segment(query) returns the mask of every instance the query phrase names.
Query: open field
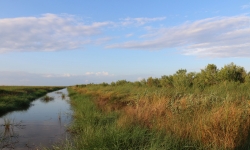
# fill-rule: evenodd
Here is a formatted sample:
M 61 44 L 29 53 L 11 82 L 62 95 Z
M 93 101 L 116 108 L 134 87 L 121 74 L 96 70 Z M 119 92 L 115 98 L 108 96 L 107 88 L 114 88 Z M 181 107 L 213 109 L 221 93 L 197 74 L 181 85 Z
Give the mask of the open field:
M 55 87 L 35 86 L 0 86 L 0 115 L 2 115 L 8 112 L 15 110 L 20 110 L 27 109 L 29 106 L 31 101 L 35 100 L 35 99 L 45 95 L 46 93 L 61 89 L 64 87 Z

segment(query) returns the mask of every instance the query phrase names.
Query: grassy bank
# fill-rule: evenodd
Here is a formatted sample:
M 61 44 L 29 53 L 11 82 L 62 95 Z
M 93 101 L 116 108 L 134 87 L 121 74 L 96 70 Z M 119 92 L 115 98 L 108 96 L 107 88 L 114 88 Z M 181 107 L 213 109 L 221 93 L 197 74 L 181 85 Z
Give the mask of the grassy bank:
M 114 149 L 121 144 L 125 146 L 116 149 L 133 149 L 136 147 L 139 149 L 249 149 L 250 113 L 249 96 L 249 89 L 250 85 L 247 83 L 242 84 L 235 82 L 226 82 L 213 86 L 209 86 L 201 91 L 194 88 L 184 90 L 143 86 L 138 86 L 134 83 L 128 83 L 121 85 L 105 85 L 101 84 L 97 85 L 93 84 L 73 87 L 73 91 L 77 93 L 72 94 L 72 104 L 74 107 L 74 113 L 75 121 L 72 127 L 72 131 L 78 134 L 77 148 L 83 148 L 90 149 L 100 145 L 98 148 L 105 148 L 115 146 L 110 149 Z M 91 107 L 86 113 L 83 107 L 87 107 L 86 103 L 91 103 Z M 81 124 L 87 124 L 88 120 L 91 125 L 86 126 Z M 88 116 L 87 113 L 94 113 Z M 138 145 L 133 146 L 133 142 Z M 91 148 L 85 147 L 91 145 Z
M 32 101 L 35 99 L 45 95 L 46 93 L 61 89 L 64 87 L 43 87 L 35 86 L 37 87 L 27 86 L 0 86 L 0 116 L 8 112 L 16 110 L 20 110 L 27 109 L 29 106 L 31 101 Z
M 185 69 L 178 70 L 175 74 L 158 78 L 149 77 L 140 81 L 132 82 L 121 80 L 110 83 L 78 85 L 71 88 L 71 101 L 74 112 L 74 122 L 70 129 L 73 136 L 73 141 L 68 143 L 68 149 L 203 149 L 224 149 L 228 150 L 235 149 L 250 149 L 250 72 L 247 73 L 244 68 L 231 63 L 218 70 L 215 65 L 210 64 L 204 69 L 197 73 L 193 72 L 188 73 Z
M 138 124 L 121 124 L 122 113 L 118 111 L 104 111 L 98 108 L 93 97 L 85 94 L 80 90 L 76 88 L 70 88 L 69 91 L 70 92 L 71 104 L 74 112 L 73 115 L 74 120 L 72 124 L 68 130 L 72 133 L 72 140 L 64 142 L 64 144 L 55 146 L 54 145 L 54 149 L 84 149 L 88 150 L 97 149 L 158 149 L 189 149 L 194 147 L 198 147 L 199 144 L 195 144 L 185 139 L 180 139 L 170 134 L 165 134 L 165 131 L 153 129 L 141 126 Z

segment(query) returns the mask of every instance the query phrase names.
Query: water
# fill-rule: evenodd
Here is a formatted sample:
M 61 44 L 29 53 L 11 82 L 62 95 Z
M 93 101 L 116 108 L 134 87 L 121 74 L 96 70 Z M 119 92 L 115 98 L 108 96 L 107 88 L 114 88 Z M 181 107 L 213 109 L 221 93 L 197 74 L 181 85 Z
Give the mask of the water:
M 49 93 L 47 95 L 54 98 L 53 100 L 49 101 L 45 101 L 40 98 L 32 102 L 31 106 L 28 110 L 24 111 L 16 111 L 9 113 L 5 115 L 0 118 L 0 149 L 12 149 L 19 150 L 26 149 L 24 150 L 31 149 L 35 149 L 40 146 L 45 147 L 49 147 L 53 144 L 62 140 L 64 140 L 69 136 L 66 131 L 66 127 L 71 121 L 71 111 L 69 103 L 68 104 L 69 99 L 67 89 L 63 89 L 61 90 Z M 8 128 L 5 127 L 6 122 L 10 122 L 10 127 Z M 62 97 L 62 94 L 64 94 L 65 98 Z

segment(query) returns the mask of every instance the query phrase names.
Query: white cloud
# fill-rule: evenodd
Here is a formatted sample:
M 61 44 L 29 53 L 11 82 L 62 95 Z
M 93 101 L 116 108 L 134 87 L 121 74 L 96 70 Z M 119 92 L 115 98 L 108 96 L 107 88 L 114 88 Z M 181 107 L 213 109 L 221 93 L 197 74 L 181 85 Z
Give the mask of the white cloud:
M 127 17 L 129 18 L 121 19 L 121 25 L 124 26 L 133 25 L 140 26 L 145 24 L 148 23 L 157 21 L 161 21 L 166 19 L 166 17 L 162 17 L 150 18 L 145 18 L 147 17 L 141 18 L 133 18 Z
M 0 19 L 0 53 L 12 52 L 33 51 L 50 51 L 67 50 L 78 49 L 83 47 L 87 44 L 96 44 L 100 45 L 105 43 L 115 38 L 107 35 L 104 35 L 103 31 L 104 27 L 119 27 L 123 26 L 132 25 L 140 26 L 151 22 L 164 20 L 166 17 L 146 18 L 129 18 L 121 19 L 121 21 L 115 22 L 108 21 L 100 22 L 95 22 L 88 24 L 78 20 L 73 16 L 67 15 L 43 14 L 42 16 L 36 17 L 28 17 L 10 18 Z M 109 28 L 105 28 L 106 30 L 111 29 Z
M 71 77 L 72 75 L 68 73 L 64 74 L 63 73 L 63 77 Z
M 250 39 L 250 16 L 235 16 L 233 17 L 219 17 L 211 18 L 200 20 L 193 22 L 188 22 L 181 25 L 169 28 L 147 29 L 148 33 L 144 35 L 137 41 L 131 41 L 109 45 L 105 48 L 114 48 L 135 49 L 156 50 L 170 48 L 178 48 L 183 54 L 188 55 L 196 55 L 200 57 L 250 57 L 250 47 L 249 43 Z
M 86 72 L 85 75 L 92 75 L 96 73 L 93 72 Z
M 126 34 L 125 37 L 130 37 L 134 35 L 133 33 L 129 33 L 131 34 Z
M 12 18 L 0 19 L 0 53 L 15 51 L 46 51 L 67 50 L 79 48 L 83 47 L 84 45 L 92 42 L 91 37 L 95 35 L 100 34 L 102 27 L 112 24 L 111 22 L 95 22 L 91 24 L 87 25 L 82 22 L 80 22 L 72 16 L 66 15 L 45 14 L 39 17 L 30 17 Z
M 48 78 L 53 77 L 51 74 L 47 74 L 42 76 Z
M 243 5 L 242 4 L 241 9 L 246 9 L 250 8 L 250 2 L 249 4 Z
M 102 72 L 95 72 L 97 73 L 93 72 L 86 72 L 85 75 L 89 75 L 102 76 L 113 76 L 113 74 L 108 74 L 110 73 L 104 71 Z
M 145 18 L 129 18 L 121 19 L 117 22 L 103 21 L 105 22 L 94 22 L 90 24 L 85 24 L 72 16 L 66 15 L 45 14 L 39 17 L 30 17 L 12 18 L 0 19 L 0 53 L 23 51 L 47 51 L 68 50 L 81 48 L 88 44 L 104 44 L 108 42 L 110 43 L 115 37 L 104 35 L 103 30 L 105 27 L 105 32 L 111 28 L 106 28 L 107 27 L 141 26 L 151 22 L 160 21 L 166 19 L 165 17 Z M 111 44 L 106 46 L 106 48 L 142 49 L 149 50 L 155 50 L 171 48 L 177 48 L 182 54 L 189 55 L 195 55 L 201 57 L 250 57 L 249 45 L 250 37 L 250 17 L 246 15 L 241 16 L 225 17 L 218 17 L 205 19 L 192 22 L 187 22 L 181 25 L 167 28 L 162 27 L 160 28 L 147 27 L 141 28 L 146 31 L 146 34 L 140 36 L 138 35 L 134 37 L 139 37 L 138 40 Z M 135 36 L 131 33 L 124 36 L 127 37 Z M 242 8 L 246 8 L 250 5 L 243 5 Z M 102 72 L 97 75 L 105 74 Z M 122 39 L 126 40 L 127 38 Z
M 141 81 L 145 78 L 140 77 L 139 78 L 138 76 L 137 81 Z

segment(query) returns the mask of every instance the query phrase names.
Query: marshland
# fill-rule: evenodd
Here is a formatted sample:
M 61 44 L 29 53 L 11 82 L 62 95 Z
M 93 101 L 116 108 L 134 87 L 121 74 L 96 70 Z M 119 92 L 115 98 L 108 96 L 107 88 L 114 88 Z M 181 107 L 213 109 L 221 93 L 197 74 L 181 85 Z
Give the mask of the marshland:
M 64 88 L 65 87 L 42 87 L 36 86 L 38 87 L 20 86 L 0 86 L 0 116 L 1 116 L 6 113 L 15 110 L 23 110 L 27 109 L 30 105 L 30 101 L 31 102 L 35 99 L 45 95 L 46 93 Z
M 71 103 L 74 112 L 73 114 L 74 120 L 70 129 L 74 138 L 73 142 L 75 147 L 71 149 L 250 149 L 249 141 L 250 117 L 250 74 L 242 67 L 231 63 L 219 69 L 213 64 L 209 64 L 198 73 L 192 72 L 188 72 L 184 69 L 178 70 L 175 74 L 158 78 L 154 78 L 150 77 L 141 81 L 131 82 L 125 80 L 121 80 L 110 83 L 79 85 L 70 88 L 71 98 Z
M 244 0 L 212 0 L 207 1 L 189 0 L 158 0 L 154 1 L 146 0 L 81 0 L 75 1 L 57 0 L 0 0 L 0 150 L 16 149 L 45 150 L 216 150 L 250 150 L 250 20 L 250 0 Z
M 19 96 L 23 96 L 19 92 L 19 90 L 26 91 L 39 91 L 39 94 L 34 96 L 33 100 L 29 100 L 28 106 L 19 105 L 19 107 L 14 112 L 11 108 L 9 112 L 5 112 L 0 118 L 0 149 L 39 149 L 43 147 L 51 147 L 53 143 L 59 142 L 66 139 L 68 135 L 66 131 L 68 125 L 71 121 L 71 112 L 69 103 L 69 99 L 67 90 L 63 87 L 4 87 L 4 89 L 10 88 L 13 93 L 16 89 L 16 93 L 19 93 Z M 17 98 L 10 94 L 9 102 L 13 102 L 11 100 Z M 28 96 L 21 99 L 16 99 L 16 101 L 20 101 L 28 97 Z M 4 99 L 7 104 L 9 99 Z M 61 98 L 63 94 L 64 98 Z
M 250 84 L 250 75 L 244 68 L 233 63 L 231 63 L 220 68 L 213 64 L 209 64 L 198 72 L 188 72 L 184 69 L 179 69 L 174 75 L 165 75 L 159 78 L 149 78 L 133 82 L 122 80 L 109 83 L 91 84 L 83 84 L 67 87 L 70 99 L 69 101 L 72 112 L 70 115 L 72 118 L 71 123 L 67 125 L 67 134 L 70 134 L 60 142 L 51 143 L 50 147 L 46 145 L 40 149 L 128 149 L 217 149 L 250 149 Z M 3 126 L 5 129 L 11 127 L 13 121 L 7 119 Z M 49 101 L 55 101 L 49 97 L 44 97 L 40 100 L 46 103 L 45 98 Z M 68 94 L 57 92 L 63 100 Z M 61 112 L 59 112 L 57 119 L 61 120 Z M 15 126 L 20 126 L 20 123 Z

